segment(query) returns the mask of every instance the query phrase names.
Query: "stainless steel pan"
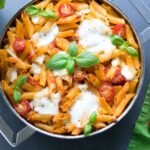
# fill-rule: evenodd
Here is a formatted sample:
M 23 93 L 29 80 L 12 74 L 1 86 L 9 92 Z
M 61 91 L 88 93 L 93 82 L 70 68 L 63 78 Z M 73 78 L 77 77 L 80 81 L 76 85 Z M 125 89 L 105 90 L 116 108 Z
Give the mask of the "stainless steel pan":
M 16 141 L 14 143 L 13 140 L 13 132 L 6 123 L 0 115 L 0 132 L 3 136 L 8 142 L 12 147 L 15 147 L 36 132 L 39 132 L 48 136 L 57 138 L 66 139 L 78 139 L 85 138 L 85 136 L 84 135 L 72 136 L 59 135 L 51 133 L 49 133 L 38 128 L 34 126 L 28 122 L 19 115 L 18 115 L 9 102 L 2 88 L 0 86 L 0 92 L 4 100 L 10 109 L 18 118 L 20 120 L 27 126 L 17 133 Z M 116 122 L 111 124 L 104 128 L 94 132 L 89 135 L 92 136 L 99 134 L 108 130 L 111 128 L 124 118 L 124 116 L 126 116 L 129 111 L 133 106 L 142 88 L 144 79 L 145 71 L 144 57 L 142 52 L 141 49 L 142 49 L 140 40 L 135 31 L 131 23 L 126 16 L 124 16 L 122 12 L 117 8 L 109 2 L 105 2 L 107 3 L 111 6 L 120 14 L 127 20 L 135 34 L 137 40 L 140 46 L 140 52 L 142 67 L 142 72 L 140 81 L 138 85 L 136 95 L 123 113 L 117 120 Z M 12 23 L 15 19 L 27 5 L 31 4 L 32 3 L 28 3 L 28 4 L 18 11 L 10 21 L 3 32 L 3 34 L 0 41 L 0 45 L 2 45 L 2 42 L 5 36 L 7 29 Z

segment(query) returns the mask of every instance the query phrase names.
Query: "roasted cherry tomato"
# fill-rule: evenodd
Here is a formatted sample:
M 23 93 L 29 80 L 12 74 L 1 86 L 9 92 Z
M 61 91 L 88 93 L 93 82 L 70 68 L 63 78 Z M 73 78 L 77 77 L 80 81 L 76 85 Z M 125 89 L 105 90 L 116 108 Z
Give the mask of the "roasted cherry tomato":
M 23 52 L 25 50 L 26 46 L 25 40 L 20 38 L 17 38 L 14 40 L 13 47 L 16 52 Z
M 17 112 L 22 116 L 26 116 L 26 114 L 30 111 L 31 107 L 30 109 L 30 105 L 28 101 L 29 100 L 21 100 L 21 102 L 17 104 L 14 105 L 14 108 L 16 111 Z
M 63 3 L 65 4 L 60 5 L 58 9 L 58 12 L 61 17 L 65 17 L 70 16 L 73 14 L 74 14 L 75 10 L 73 6 L 72 5 L 68 3 Z
M 34 79 L 30 77 L 28 77 L 27 82 L 35 86 L 36 86 L 40 84 Z
M 56 40 L 53 40 L 50 44 L 50 46 L 55 47 L 57 47 L 56 42 Z
M 85 78 L 85 71 L 82 70 L 78 67 L 77 67 L 74 72 L 73 77 L 74 80 L 78 82 L 80 82 L 84 80 Z
M 121 74 L 121 68 L 117 68 L 116 73 L 115 71 L 115 76 L 111 82 L 112 84 L 121 85 L 122 84 L 126 81 L 125 77 Z
M 126 38 L 126 29 L 125 24 L 119 24 L 115 25 L 113 29 L 113 33 L 123 38 Z
M 99 92 L 100 90 L 100 95 L 106 99 L 108 101 L 114 100 L 113 99 L 115 93 L 114 86 L 113 88 L 112 84 L 108 83 L 103 83 L 100 87 Z

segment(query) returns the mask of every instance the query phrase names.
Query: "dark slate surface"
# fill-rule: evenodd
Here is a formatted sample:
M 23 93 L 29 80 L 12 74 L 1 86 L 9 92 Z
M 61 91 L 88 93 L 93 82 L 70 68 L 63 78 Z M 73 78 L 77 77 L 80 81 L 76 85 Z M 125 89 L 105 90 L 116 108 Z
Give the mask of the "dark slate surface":
M 141 91 L 136 102 L 131 110 L 125 118 L 118 124 L 108 131 L 99 135 L 92 137 L 80 140 L 62 140 L 48 137 L 39 133 L 36 133 L 27 140 L 17 147 L 15 148 L 10 147 L 8 143 L 4 139 L 0 134 L 0 150 L 12 150 L 10 149 L 21 150 L 58 150 L 62 149 L 69 150 L 121 150 L 127 150 L 127 146 L 131 136 L 133 127 L 134 127 L 134 123 L 138 116 L 142 106 L 146 89 L 148 85 L 150 78 L 149 73 L 150 75 L 150 69 L 148 69 L 150 54 L 149 52 L 150 42 L 148 39 L 145 43 L 142 43 L 144 58 L 145 65 L 146 69 L 145 72 L 146 76 L 144 78 L 144 83 Z M 138 35 L 149 26 L 148 22 L 150 14 L 148 14 L 150 5 L 150 1 L 148 0 L 108 0 L 113 3 L 120 9 L 121 9 L 133 24 Z M 17 10 L 23 6 L 23 5 L 32 0 L 5 0 L 7 1 L 5 9 L 0 10 L 0 37 L 4 29 L 9 20 Z M 25 125 L 16 118 L 11 112 L 2 99 L 0 95 L 0 113 L 14 131 L 15 133 L 25 126 Z M 147 15 L 144 18 L 142 15 L 143 13 Z M 134 5 L 134 3 L 138 3 L 138 6 Z M 149 39 L 149 37 L 146 38 Z

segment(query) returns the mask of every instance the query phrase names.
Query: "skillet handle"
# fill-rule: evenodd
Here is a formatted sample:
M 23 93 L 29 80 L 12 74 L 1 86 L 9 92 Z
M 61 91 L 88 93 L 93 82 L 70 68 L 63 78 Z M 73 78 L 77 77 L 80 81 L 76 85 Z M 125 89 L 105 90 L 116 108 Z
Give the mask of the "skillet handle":
M 35 131 L 29 127 L 27 126 L 20 130 L 17 134 L 15 138 L 15 143 L 13 139 L 14 137 L 14 133 L 13 131 L 4 120 L 0 115 L 0 134 L 2 134 L 2 135 L 5 139 L 12 147 L 16 147 L 17 146 L 21 143 L 27 139 L 32 135 L 36 132 Z

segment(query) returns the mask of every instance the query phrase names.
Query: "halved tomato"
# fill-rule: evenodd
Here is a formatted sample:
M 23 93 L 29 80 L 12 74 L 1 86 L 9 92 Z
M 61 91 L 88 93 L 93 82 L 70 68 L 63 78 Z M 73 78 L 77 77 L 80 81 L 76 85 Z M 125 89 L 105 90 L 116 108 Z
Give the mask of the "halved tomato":
M 24 100 L 26 99 L 23 100 L 22 99 L 20 103 L 14 105 L 14 108 L 16 111 L 17 112 L 22 116 L 26 116 L 26 114 L 30 111 L 31 107 L 30 109 L 30 102 L 29 104 L 28 100 Z
M 105 101 L 109 101 L 113 100 L 115 93 L 114 86 L 113 88 L 112 84 L 108 83 L 103 83 L 100 87 L 99 91 L 101 96 L 105 98 L 107 100 Z
M 25 50 L 26 46 L 25 40 L 20 38 L 17 38 L 14 40 L 13 47 L 16 52 L 23 52 Z
M 58 9 L 58 12 L 61 17 L 65 17 L 70 16 L 73 14 L 74 14 L 75 10 L 73 6 L 72 5 L 68 3 L 63 3 L 65 4 L 60 5 Z
M 124 83 L 125 83 L 126 79 L 125 78 L 121 73 L 121 68 L 117 68 L 115 74 L 115 76 L 111 82 L 113 84 L 120 85 Z
M 119 24 L 115 25 L 113 29 L 113 33 L 125 39 L 126 37 L 126 28 L 125 24 Z

